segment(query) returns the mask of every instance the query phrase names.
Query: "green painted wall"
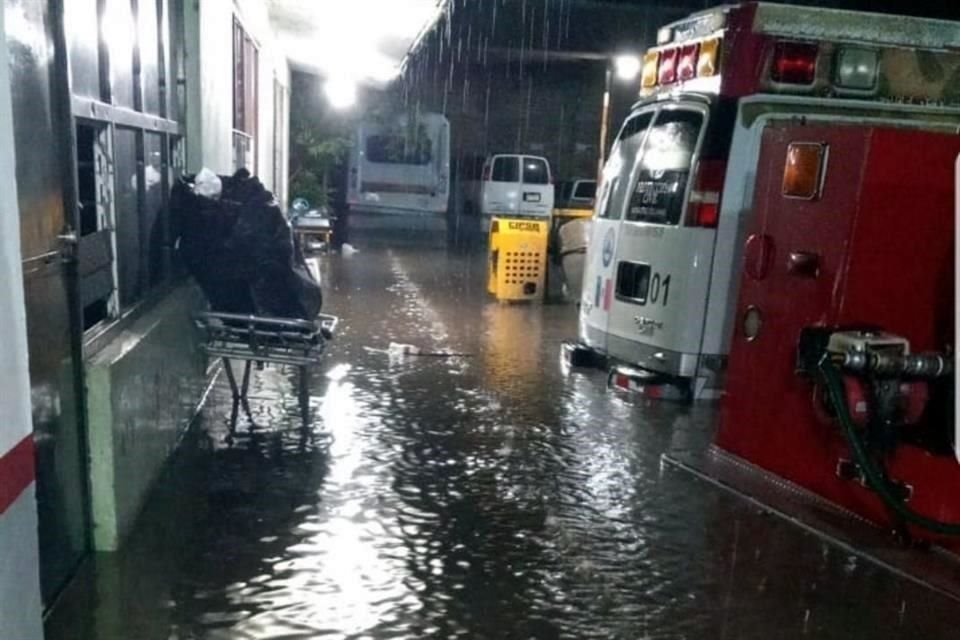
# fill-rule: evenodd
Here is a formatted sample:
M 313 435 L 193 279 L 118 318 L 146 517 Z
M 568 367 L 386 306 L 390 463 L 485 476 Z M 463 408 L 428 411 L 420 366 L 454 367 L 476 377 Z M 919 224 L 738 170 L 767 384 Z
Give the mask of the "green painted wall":
M 202 297 L 193 286 L 185 286 L 175 291 L 114 338 L 107 347 L 85 362 L 86 373 L 94 548 L 99 551 L 116 550 L 132 527 L 155 480 L 193 417 L 207 385 L 202 354 L 189 316 L 202 305 Z

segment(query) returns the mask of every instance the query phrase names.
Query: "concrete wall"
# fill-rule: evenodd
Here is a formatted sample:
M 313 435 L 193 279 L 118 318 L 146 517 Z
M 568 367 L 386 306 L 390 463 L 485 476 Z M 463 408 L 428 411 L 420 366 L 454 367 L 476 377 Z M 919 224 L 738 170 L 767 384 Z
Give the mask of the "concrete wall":
M 178 289 L 116 336 L 108 346 L 86 361 L 86 375 L 93 527 L 93 544 L 98 551 L 116 550 L 130 531 L 155 480 L 193 418 L 206 390 L 205 361 L 198 347 L 189 315 L 203 305 L 202 296 L 192 285 Z
M 284 204 L 287 191 L 287 160 L 288 100 L 283 114 L 280 140 L 274 141 L 274 80 L 289 90 L 290 74 L 287 61 L 280 48 L 270 25 L 265 2 L 261 0 L 205 0 L 199 3 L 192 1 L 186 2 L 187 24 L 188 94 L 192 99 L 188 107 L 188 170 L 194 172 L 205 166 L 221 174 L 233 173 L 232 136 L 233 124 L 233 18 L 237 18 L 259 47 L 258 103 L 258 128 L 256 154 L 256 173 L 261 180 Z M 275 172 L 275 142 L 280 144 L 280 171 Z M 279 182 L 274 179 L 275 173 L 280 176 Z
M 42 640 L 36 505 L 34 487 L 34 468 L 25 309 L 21 263 L 19 220 L 18 216 L 12 117 L 6 40 L 0 37 L 0 297 L 4 302 L 0 307 L 0 359 L 3 365 L 0 369 L 0 468 L 0 600 L 0 637 L 22 640 Z M 0 34 L 3 30 L 4 12 L 0 10 Z
M 101 552 L 117 549 L 131 529 L 151 487 L 194 414 L 207 382 L 189 315 L 204 306 L 203 298 L 193 286 L 185 286 L 168 296 L 122 330 L 85 360 L 93 531 L 93 546 Z M 289 69 L 272 33 L 264 0 L 187 0 L 184 5 L 187 82 L 187 171 L 196 172 L 205 166 L 221 174 L 233 174 L 233 27 L 235 16 L 259 45 L 257 172 L 264 184 L 282 198 L 286 192 L 286 113 L 282 113 L 281 154 L 274 153 L 274 81 L 289 87 Z M 279 160 L 281 172 L 273 171 Z

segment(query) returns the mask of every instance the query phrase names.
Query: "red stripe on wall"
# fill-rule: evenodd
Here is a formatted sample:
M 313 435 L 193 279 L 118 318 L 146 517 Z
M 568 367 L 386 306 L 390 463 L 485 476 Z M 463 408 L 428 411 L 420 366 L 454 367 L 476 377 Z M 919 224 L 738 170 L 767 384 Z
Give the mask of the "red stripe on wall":
M 19 497 L 23 492 L 35 479 L 34 441 L 32 435 L 23 440 L 0 458 L 0 514 L 4 513 Z

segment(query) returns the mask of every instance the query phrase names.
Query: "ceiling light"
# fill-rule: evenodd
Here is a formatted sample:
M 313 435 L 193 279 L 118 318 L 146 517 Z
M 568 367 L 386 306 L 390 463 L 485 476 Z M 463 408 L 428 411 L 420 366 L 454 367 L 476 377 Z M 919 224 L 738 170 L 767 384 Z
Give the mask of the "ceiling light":
M 345 78 L 330 78 L 325 84 L 324 89 L 328 100 L 331 106 L 338 110 L 348 109 L 356 103 L 357 95 L 357 87 L 355 83 Z

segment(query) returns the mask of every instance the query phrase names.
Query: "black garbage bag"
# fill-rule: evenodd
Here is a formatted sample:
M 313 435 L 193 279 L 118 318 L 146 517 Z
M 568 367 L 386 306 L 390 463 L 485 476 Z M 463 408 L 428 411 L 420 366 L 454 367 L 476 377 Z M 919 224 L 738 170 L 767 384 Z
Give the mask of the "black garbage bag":
M 214 311 L 312 320 L 319 313 L 322 303 L 321 289 L 308 270 L 302 255 L 294 243 L 290 226 L 272 195 L 258 179 L 244 169 L 231 176 L 220 176 L 223 188 L 218 200 L 194 193 L 194 175 L 176 181 L 171 194 L 171 210 L 179 243 L 179 253 L 185 266 L 201 287 Z

